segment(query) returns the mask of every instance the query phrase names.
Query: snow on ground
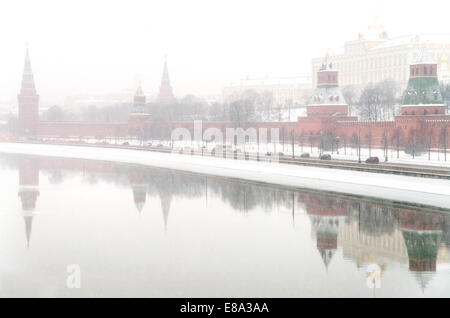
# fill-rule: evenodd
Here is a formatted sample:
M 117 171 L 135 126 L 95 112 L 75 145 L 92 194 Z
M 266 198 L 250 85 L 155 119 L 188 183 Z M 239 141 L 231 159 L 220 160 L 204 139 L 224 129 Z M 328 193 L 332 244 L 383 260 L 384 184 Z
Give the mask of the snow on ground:
M 390 149 L 388 152 L 388 163 L 395 163 L 417 165 L 439 166 L 450 168 L 450 151 L 447 155 L 446 161 L 443 151 L 433 150 L 430 155 L 430 160 L 427 153 L 416 155 L 414 159 L 411 154 L 406 154 L 403 150 L 399 151 L 398 158 L 396 149 Z M 150 143 L 155 146 L 159 144 L 166 146 L 170 146 L 172 142 L 165 140 L 153 140 L 141 141 L 134 139 L 105 139 L 99 140 L 91 138 L 92 139 L 83 139 L 84 142 L 92 144 L 106 142 L 110 144 L 122 145 L 123 143 L 127 143 L 131 145 L 140 146 Z M 292 146 L 287 139 L 285 144 L 280 143 L 278 144 L 268 143 L 259 145 L 259 153 L 271 152 L 274 153 L 282 152 L 288 156 L 292 155 Z M 352 160 L 357 161 L 358 159 L 357 149 L 348 146 L 344 148 L 341 144 L 339 149 L 339 153 L 328 151 L 323 152 L 332 154 L 332 159 Z M 297 143 L 294 146 L 295 156 L 299 156 L 305 152 L 310 153 L 311 157 L 318 157 L 321 150 L 316 147 L 311 147 L 306 141 L 303 146 Z M 385 158 L 383 149 L 375 149 L 361 148 L 361 159 L 363 162 L 370 156 L 379 156 L 380 162 L 384 162 Z M 198 150 L 207 143 L 188 142 L 174 142 L 174 147 L 189 147 Z M 249 143 L 244 146 L 242 145 L 236 147 L 243 151 L 258 151 L 258 145 Z M 215 143 L 208 143 L 209 151 L 215 147 Z M 48 138 L 47 140 L 61 141 L 61 139 L 52 139 Z M 72 141 L 80 141 L 76 138 L 73 138 Z
M 395 175 L 377 174 L 365 172 L 291 165 L 276 163 L 225 159 L 213 157 L 191 156 L 187 155 L 141 151 L 137 150 L 91 147 L 36 144 L 6 143 L 0 143 L 0 152 L 85 159 L 99 160 L 148 165 L 152 166 L 249 180 L 268 183 L 353 194 L 374 197 L 401 202 L 430 205 L 450 210 L 450 180 L 434 179 Z
M 105 139 L 85 138 L 81 139 L 77 138 L 44 138 L 45 141 L 64 142 L 71 143 L 69 142 L 96 144 L 127 145 L 140 146 L 151 144 L 154 146 L 161 145 L 168 147 L 187 147 L 201 152 L 201 147 L 206 146 L 211 151 L 216 145 L 212 142 L 179 141 L 161 140 L 151 140 L 141 141 L 136 139 L 124 138 L 109 138 Z M 402 150 L 398 152 L 394 149 L 389 149 L 388 154 L 388 163 L 431 166 L 450 168 L 450 154 L 449 150 L 445 159 L 442 149 L 432 149 L 429 160 L 427 152 L 413 157 Z M 230 146 L 232 150 L 237 149 L 244 151 L 264 153 L 268 152 L 275 153 L 282 153 L 287 156 L 292 156 L 292 146 L 287 139 L 283 146 L 281 142 L 276 144 L 270 143 L 257 145 L 248 143 L 246 145 Z M 333 152 L 329 151 L 323 151 L 332 155 L 332 159 L 358 161 L 358 154 L 356 148 L 348 146 L 344 148 L 341 144 L 338 155 L 335 149 Z M 294 146 L 294 153 L 297 158 L 303 153 L 309 153 L 312 158 L 318 158 L 320 153 L 320 149 L 305 142 L 302 147 L 298 142 Z M 361 161 L 363 162 L 370 156 L 378 156 L 381 162 L 385 162 L 384 149 L 375 149 L 361 148 Z

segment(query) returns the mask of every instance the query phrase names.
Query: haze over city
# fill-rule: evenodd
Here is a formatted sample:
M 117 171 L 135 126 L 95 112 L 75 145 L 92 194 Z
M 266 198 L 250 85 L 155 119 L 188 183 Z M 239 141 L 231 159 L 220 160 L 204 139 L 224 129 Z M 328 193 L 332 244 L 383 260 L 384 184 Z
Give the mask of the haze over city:
M 282 76 L 311 75 L 311 59 L 325 55 L 326 50 L 341 47 L 343 43 L 357 38 L 375 18 L 384 25 L 390 37 L 419 33 L 445 33 L 449 26 L 446 9 L 441 11 L 442 1 L 373 1 L 369 2 L 353 1 L 317 1 L 308 3 L 307 7 L 299 1 L 153 1 L 149 3 L 145 1 L 6 1 L 0 5 L 0 22 L 3 44 L 0 54 L 0 100 L 6 102 L 15 101 L 20 82 L 26 42 L 29 46 L 37 87 L 43 103 L 58 103 L 69 95 L 111 93 L 133 88 L 137 77 L 141 77 L 144 91 L 156 95 L 160 82 L 164 58 L 166 54 L 175 95 L 180 97 L 189 93 L 201 96 L 220 95 L 224 85 L 248 76 Z M 420 19 L 410 17 L 416 14 L 420 15 Z
M 0 59 L 0 297 L 112 298 L 115 313 L 119 297 L 155 298 L 145 308 L 146 312 L 161 309 L 167 315 L 190 312 L 216 316 L 222 313 L 267 312 L 283 317 L 282 309 L 302 313 L 301 298 L 400 298 L 449 297 L 450 273 L 450 1 L 310 1 L 94 1 L 39 1 L 1 2 L 0 17 L 3 44 Z M 336 312 L 336 302 L 319 308 Z M 30 306 L 20 306 L 36 311 L 36 301 Z

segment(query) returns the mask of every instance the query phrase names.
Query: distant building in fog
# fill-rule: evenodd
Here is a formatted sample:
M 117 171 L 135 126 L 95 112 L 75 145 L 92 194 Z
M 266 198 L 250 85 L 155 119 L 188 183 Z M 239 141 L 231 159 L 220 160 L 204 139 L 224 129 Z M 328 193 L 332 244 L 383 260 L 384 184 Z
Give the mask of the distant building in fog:
M 240 96 L 249 90 L 253 90 L 260 94 L 269 93 L 272 98 L 272 107 L 285 107 L 305 104 L 305 96 L 309 96 L 311 89 L 312 91 L 311 76 L 297 76 L 295 77 L 276 77 L 254 78 L 246 78 L 223 88 L 223 99 L 226 100 L 231 98 Z
M 398 89 L 403 90 L 407 83 L 409 78 L 409 66 L 420 47 L 426 47 L 433 60 L 437 62 L 438 66 L 438 74 L 440 74 L 440 80 L 447 80 L 450 84 L 450 71 L 448 61 L 450 54 L 450 34 L 439 35 L 435 34 L 419 34 L 409 35 L 393 38 L 389 38 L 388 34 L 381 24 L 374 22 L 364 34 L 360 33 L 357 40 L 345 42 L 343 47 L 336 51 L 330 51 L 330 59 L 333 60 L 334 66 L 339 72 L 340 76 L 340 82 L 341 86 L 352 85 L 362 88 L 368 83 L 376 83 L 384 80 L 391 79 L 398 83 Z M 319 57 L 312 60 L 312 73 L 315 75 L 320 68 L 324 57 Z M 316 78 L 313 78 L 313 84 L 316 85 Z

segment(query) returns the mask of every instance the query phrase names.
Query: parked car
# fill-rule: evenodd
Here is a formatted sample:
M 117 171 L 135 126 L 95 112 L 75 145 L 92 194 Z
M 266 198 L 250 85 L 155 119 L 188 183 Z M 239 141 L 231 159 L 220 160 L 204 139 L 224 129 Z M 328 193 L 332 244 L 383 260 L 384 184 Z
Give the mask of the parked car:
M 122 145 L 127 146 L 129 145 L 129 142 L 123 142 Z
M 379 162 L 379 158 L 377 157 L 370 157 L 366 159 L 365 163 L 376 164 L 380 163 Z
M 310 158 L 310 154 L 308 153 L 303 153 L 299 156 L 302 158 Z
M 331 160 L 331 155 L 329 154 L 323 154 L 321 155 L 320 155 L 319 159 L 322 160 Z

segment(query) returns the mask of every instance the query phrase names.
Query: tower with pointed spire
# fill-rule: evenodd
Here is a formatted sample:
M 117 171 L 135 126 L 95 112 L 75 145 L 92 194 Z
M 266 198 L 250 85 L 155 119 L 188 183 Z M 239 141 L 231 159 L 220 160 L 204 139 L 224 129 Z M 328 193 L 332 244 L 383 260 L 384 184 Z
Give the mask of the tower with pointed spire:
M 18 96 L 18 123 L 19 133 L 22 135 L 34 135 L 37 133 L 37 129 L 39 122 L 39 96 L 36 92 L 33 73 L 32 71 L 28 48 L 27 46 L 26 51 L 24 69 L 22 77 L 22 84 L 20 92 Z
M 445 107 L 439 85 L 437 74 L 437 63 L 434 61 L 425 48 L 420 48 L 420 49 L 416 57 L 410 65 L 410 76 L 406 90 L 403 99 L 403 104 L 401 108 L 402 115 L 414 116 L 433 115 L 445 115 Z
M 27 247 L 29 247 L 31 237 L 32 225 L 37 198 L 39 195 L 39 169 L 37 160 L 27 158 L 23 158 L 19 164 L 19 190 L 18 194 L 21 200 L 23 217 L 24 217 L 26 237 L 27 241 Z
M 338 71 L 334 67 L 332 62 L 331 62 L 327 52 L 327 54 L 317 74 L 317 86 L 312 97 L 307 107 L 307 117 L 338 116 L 348 116 L 348 108 L 338 84 Z
M 172 88 L 170 82 L 169 74 L 167 64 L 167 58 L 165 58 L 163 71 L 159 93 L 157 99 L 157 103 L 163 105 L 174 103 L 176 100 L 173 94 Z

